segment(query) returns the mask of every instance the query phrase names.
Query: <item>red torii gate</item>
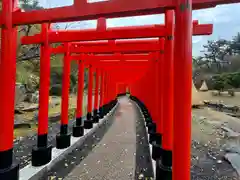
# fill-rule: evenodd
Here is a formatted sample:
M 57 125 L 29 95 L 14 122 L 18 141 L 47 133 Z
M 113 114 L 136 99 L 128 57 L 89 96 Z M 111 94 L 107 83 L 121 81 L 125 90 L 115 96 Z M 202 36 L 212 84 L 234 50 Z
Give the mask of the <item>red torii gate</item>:
M 88 43 L 81 44 L 83 43 L 71 43 L 70 50 L 73 53 L 84 53 L 103 54 L 109 54 L 121 52 L 124 53 L 146 53 L 150 52 L 159 51 L 160 49 L 159 44 L 159 40 L 157 39 L 153 41 L 145 40 L 128 40 L 118 46 L 117 41 L 111 40 L 109 41 L 111 42 L 105 42 L 102 44 L 101 42 L 97 42 L 91 43 L 91 41 L 87 44 Z M 67 50 L 65 50 L 63 45 L 60 45 L 52 49 L 52 53 L 55 54 L 59 53 L 63 53 Z M 94 45 L 88 45 L 92 44 Z
M 141 60 L 146 60 L 144 61 L 137 62 L 139 63 L 141 62 L 145 64 L 146 66 L 147 55 L 127 55 L 115 54 L 115 56 L 114 57 L 107 55 L 94 55 L 96 56 L 90 55 L 72 55 L 71 59 L 87 59 L 87 57 L 93 61 L 91 62 L 104 60 L 106 61 L 102 61 L 102 62 L 101 66 L 105 67 L 105 63 L 111 63 L 116 59 L 120 59 L 123 60 L 123 58 L 128 59 L 126 62 L 132 62 L 132 65 L 135 66 L 136 66 L 137 58 L 138 60 L 142 58 L 144 58 Z M 114 61 L 113 66 L 119 68 L 120 65 L 122 65 L 122 62 L 120 60 L 118 61 Z M 88 108 L 89 109 L 88 112 L 92 112 L 91 105 L 90 104 L 90 109 Z M 126 69 L 122 68 L 119 69 L 124 69 L 124 74 L 126 71 Z M 121 73 L 118 72 L 118 74 L 123 74 L 123 72 Z M 115 75 L 114 75 L 110 77 L 115 77 Z M 132 60 L 129 61 L 129 59 L 130 59 Z M 91 102 L 91 101 L 92 100 L 88 101 Z M 157 107 L 156 110 L 158 110 Z M 148 57 L 150 58 L 151 56 Z M 137 74 L 136 72 L 135 75 Z M 125 79 L 124 77 L 123 80 Z M 91 93 L 90 91 L 89 94 Z M 107 58 L 107 62 L 106 60 Z M 104 62 L 104 64 L 102 63 Z M 145 65 L 145 69 L 146 67 Z M 91 89 L 90 87 L 89 89 Z M 135 56 L 137 57 L 134 57 Z M 129 64 L 128 65 L 129 67 Z M 131 72 L 132 74 L 132 71 Z M 91 98 L 91 95 L 90 96 Z
M 113 99 L 119 93 L 116 85 L 119 83 L 129 84 L 130 83 L 139 79 L 144 76 L 144 75 L 146 72 L 151 66 L 150 66 L 153 61 L 151 60 L 147 61 L 118 61 L 120 62 L 114 61 L 98 61 L 97 64 L 95 60 L 94 65 L 94 67 L 103 69 L 112 77 L 111 79 L 112 83 L 114 82 L 115 86 L 114 84 L 112 92 Z M 111 97 L 107 98 L 110 99 L 111 99 Z M 115 88 L 115 92 L 114 90 Z
M 69 43 L 68 46 L 61 46 L 61 49 L 57 48 L 57 51 L 55 50 L 56 48 L 51 49 L 52 52 L 55 53 L 66 53 L 66 51 L 68 51 L 72 52 L 71 48 L 69 51 Z M 129 58 L 133 57 L 138 60 L 142 60 L 140 59 L 146 60 L 148 59 L 148 55 L 143 55 L 139 56 L 133 55 L 135 56 L 128 55 L 124 55 L 123 58 Z M 79 60 L 87 58 L 90 55 L 84 55 L 78 56 L 75 55 L 71 56 L 71 59 L 77 60 L 77 59 Z M 101 58 L 105 60 L 111 58 L 110 56 L 96 56 L 96 58 L 91 60 L 99 60 L 99 58 Z M 75 136 L 79 136 L 75 134 L 79 134 L 78 132 L 80 127 L 76 128 L 74 125 L 73 131 L 73 135 Z M 89 106 L 88 107 L 89 110 L 91 109 L 91 105 L 92 99 L 91 101 L 91 96 L 90 94 L 88 101 Z M 91 115 L 89 111 L 88 113 L 88 116 L 87 116 L 89 120 L 91 119 Z M 78 118 L 77 116 L 77 121 L 80 121 L 81 117 L 80 115 Z M 97 121 L 98 121 L 96 116 L 94 118 L 95 123 Z M 119 57 L 115 56 L 116 59 L 116 57 L 122 59 L 121 54 Z M 69 146 L 70 143 L 65 144 L 65 146 Z M 86 121 L 85 123 L 92 122 L 90 121 Z M 68 138 L 69 140 L 67 142 L 71 141 L 70 140 L 69 135 Z M 88 124 L 88 127 L 92 127 L 92 126 Z M 63 141 L 60 141 L 60 145 L 62 142 Z M 76 124 L 81 124 L 80 122 Z M 90 72 L 92 73 L 91 70 Z M 96 99 L 95 102 L 97 101 Z M 79 111 L 78 109 L 77 112 Z M 90 87 L 89 89 L 91 89 Z M 80 101 L 82 101 L 81 99 Z M 58 145 L 58 143 L 56 144 Z M 58 147 L 60 146 L 56 146 Z M 81 131 L 82 133 L 82 130 Z
M 100 68 L 105 70 L 111 79 L 109 83 L 114 85 L 112 86 L 108 86 L 108 89 L 104 88 L 106 91 L 107 89 L 106 95 L 104 99 L 105 104 L 115 97 L 116 95 L 116 84 L 114 83 L 121 81 L 121 82 L 125 80 L 125 82 L 130 81 L 130 78 L 132 81 L 134 76 L 136 79 L 138 75 L 139 76 L 144 73 L 144 68 L 145 70 L 148 66 L 149 62 L 147 61 L 116 61 L 112 61 L 110 60 L 106 61 L 102 61 L 100 60 L 105 59 L 104 56 L 95 58 L 92 58 L 95 56 L 89 56 L 89 60 L 86 58 L 82 58 L 81 54 L 78 59 L 84 59 L 84 64 L 88 64 L 90 68 L 89 73 L 89 85 L 90 83 L 88 90 L 88 116 L 87 121 L 83 122 L 86 123 L 85 128 L 91 128 L 92 126 L 91 114 L 93 110 L 92 107 L 92 77 L 92 72 L 91 68 L 92 63 L 94 64 L 94 68 Z M 96 107 L 97 98 L 98 94 L 96 94 L 97 91 L 95 90 L 95 109 Z M 93 122 L 98 122 L 98 121 L 97 117 L 93 117 Z M 113 59 L 115 59 L 119 57 L 119 56 L 114 55 Z M 77 56 L 72 56 L 72 59 L 77 59 Z M 138 55 L 136 55 L 135 59 L 137 59 Z M 102 113 L 105 114 L 102 109 L 101 110 Z M 127 79 L 126 78 L 126 77 L 132 77 Z M 130 56 L 134 58 L 134 55 Z M 130 71 L 126 71 L 130 69 L 132 70 Z M 128 60 L 129 56 L 127 56 Z M 121 74 L 121 76 L 118 75 Z M 134 72 L 132 71 L 135 70 Z
M 98 26 L 96 30 L 70 30 L 54 31 L 50 31 L 48 34 L 48 42 L 51 43 L 63 42 L 86 41 L 107 40 L 137 38 L 143 38 L 166 37 L 166 27 L 163 25 L 136 26 L 127 27 L 107 28 L 106 29 L 106 24 L 105 19 L 100 19 L 98 22 L 99 28 Z M 193 34 L 196 35 L 202 35 L 211 34 L 212 30 L 212 26 L 211 24 L 201 25 L 198 24 L 193 22 Z M 42 43 L 44 39 L 42 34 L 35 34 L 37 35 L 30 36 L 26 36 L 22 38 L 22 44 L 38 44 Z
M 90 101 L 91 99 L 91 96 L 89 96 L 90 99 L 87 101 L 90 102 L 90 105 L 89 106 L 91 107 L 91 103 L 93 101 Z M 91 121 L 86 121 L 86 123 L 91 123 Z M 143 57 L 144 59 L 143 54 L 140 58 L 139 56 L 138 59 Z M 91 128 L 91 125 L 88 124 L 88 127 Z M 104 58 L 108 58 L 107 59 L 111 56 L 107 56 Z M 88 116 L 88 119 L 90 119 L 90 116 Z M 91 108 L 88 108 L 89 110 L 89 112 Z M 211 28 L 211 24 L 209 27 Z M 161 130 L 160 130 L 158 131 L 163 131 Z M 154 133 L 155 132 L 151 133 L 154 134 Z M 196 22 L 195 24 L 197 24 Z M 120 58 L 119 56 L 118 58 Z M 89 89 L 91 89 L 90 87 Z M 161 129 L 160 127 L 159 129 Z M 194 26 L 195 26 L 195 25 L 194 24 Z M 208 31 L 208 33 L 209 33 L 209 32 Z M 153 35 L 153 37 L 154 37 L 154 36 Z M 90 77 L 91 77 L 91 76 L 90 75 Z M 157 118 L 156 117 L 156 119 L 157 119 Z M 162 132 L 161 133 L 162 135 Z
M 83 55 L 85 54 L 77 55 L 70 55 L 70 50 L 65 54 L 64 63 L 63 88 L 62 99 L 62 107 L 61 126 L 60 135 L 57 135 L 57 143 L 56 147 L 61 149 L 70 146 L 70 135 L 67 130 L 68 128 L 68 98 L 69 86 L 70 64 L 70 60 L 84 60 L 80 63 L 84 63 L 86 66 L 86 62 L 94 62 L 95 67 L 96 61 L 98 62 L 102 60 L 109 60 L 101 62 L 105 65 L 112 62 L 114 66 L 121 69 L 122 68 L 126 71 L 126 66 L 125 68 L 121 67 L 123 63 L 121 60 L 120 62 L 114 61 L 108 61 L 112 59 L 114 60 L 116 59 L 127 60 L 124 65 L 127 66 L 131 65 L 134 66 L 138 65 L 139 63 L 143 63 L 146 69 L 146 62 L 154 56 L 150 55 L 122 55 L 116 54 L 113 56 L 108 56 L 100 55 L 102 56 L 92 55 Z M 92 63 L 88 64 L 89 68 L 89 77 L 88 100 L 88 108 L 87 121 L 84 121 L 84 129 L 88 129 L 92 128 L 92 124 L 98 122 L 98 117 L 94 117 L 93 122 L 91 117 L 92 109 L 92 92 L 93 74 Z M 77 114 L 77 118 L 76 125 L 73 129 L 73 134 L 76 138 L 82 135 L 84 131 L 81 125 L 82 123 L 81 119 L 82 113 L 80 109 L 82 109 L 82 101 L 81 97 L 78 103 L 77 112 L 79 112 L 80 110 L 80 117 L 78 113 Z M 78 71 L 81 73 L 79 81 L 79 87 L 83 87 L 82 82 L 83 84 L 82 76 L 83 78 L 83 67 L 79 64 L 82 71 Z M 95 101 L 94 99 L 95 105 L 93 106 L 97 107 L 96 101 L 98 103 L 98 95 L 95 95 Z M 67 51 L 68 50 L 69 44 L 65 45 Z M 129 76 L 121 76 L 124 79 Z M 79 92 L 78 96 L 82 96 L 81 92 Z M 109 98 L 104 102 L 108 103 Z M 117 77 L 111 73 L 112 77 Z M 105 69 L 103 65 L 101 69 Z M 99 81 L 96 81 L 98 86 Z M 137 74 L 135 76 L 138 76 L 138 73 L 134 72 Z M 144 59 L 146 61 L 140 61 Z M 113 80 L 117 81 L 116 78 Z
M 134 52 L 143 51 L 160 51 L 159 39 L 155 39 L 153 40 L 135 40 L 119 42 L 120 45 L 122 42 L 122 47 L 117 45 L 116 41 L 112 40 L 107 42 L 89 42 L 71 43 L 71 53 L 85 53 L 89 52 L 94 53 L 109 53 L 123 51 Z M 158 141 L 153 144 L 153 157 L 155 160 L 160 158 L 162 146 L 161 148 L 162 141 L 163 127 L 165 128 L 164 132 L 166 132 L 165 138 L 167 139 L 165 144 L 164 149 L 172 149 L 172 139 L 172 133 L 171 129 L 172 123 L 171 121 L 165 123 L 165 127 L 162 122 L 157 123 L 157 134 L 154 130 L 150 132 L 150 142 Z M 81 38 L 81 35 L 77 35 L 77 33 L 82 34 L 82 31 L 63 31 L 61 32 L 50 32 L 49 35 L 53 35 L 52 37 L 52 42 L 58 41 L 57 38 L 61 38 L 62 41 L 68 41 L 67 37 L 73 38 L 77 36 Z M 205 34 L 207 35 L 212 33 L 212 25 L 198 25 L 198 21 L 193 21 L 193 34 L 199 35 L 199 34 L 203 35 Z M 148 27 L 121 28 L 112 28 L 112 31 L 108 31 L 115 37 L 114 29 L 120 34 L 126 30 L 131 30 L 135 28 L 140 28 L 135 30 L 146 28 L 145 31 L 149 31 L 149 33 L 144 33 L 149 35 L 149 37 L 154 37 L 157 35 L 150 35 L 150 30 L 153 30 L 153 32 L 160 32 L 154 30 L 155 26 L 150 26 Z M 36 35 L 32 37 L 27 37 L 22 40 L 26 44 L 32 41 L 39 43 L 37 39 L 34 37 L 41 37 L 41 35 Z M 163 31 L 172 31 L 171 29 L 173 21 L 173 15 L 169 15 L 168 19 L 169 26 Z M 51 52 L 58 53 L 62 53 L 66 50 L 61 46 L 56 47 L 58 48 L 53 48 Z M 155 108 L 154 119 L 158 119 L 160 121 L 165 118 L 160 115 L 157 117 L 155 112 L 160 110 Z M 166 113 L 164 113 L 164 110 L 159 114 L 168 114 L 172 111 L 168 108 L 166 108 Z M 167 151 L 166 159 L 168 165 L 171 157 Z M 168 37 L 168 40 L 171 40 L 171 33 L 170 35 L 165 32 L 163 34 Z M 81 56 L 77 55 L 79 59 L 83 59 L 85 55 Z M 111 56 L 104 56 L 105 59 L 111 59 Z M 95 32 L 91 30 L 86 30 L 86 33 Z M 154 107 L 160 107 L 160 104 L 158 105 L 152 102 L 151 103 L 157 105 Z M 167 89 L 169 90 L 167 93 L 171 94 L 171 89 Z M 137 58 L 140 59 L 145 56 L 142 56 Z M 169 97 L 164 95 L 164 97 L 160 97 L 160 99 L 165 97 Z M 95 56 L 96 60 L 98 59 L 98 56 Z M 163 78 L 161 82 L 162 82 L 166 79 Z M 145 42 L 145 47 L 140 45 L 143 45 Z M 121 55 L 117 58 L 121 59 Z M 91 40 L 96 40 L 95 37 Z M 134 51 L 134 46 L 137 48 Z M 139 33 L 142 31 L 135 31 Z M 164 115 L 169 117 L 171 115 Z M 112 38 L 109 35 L 108 38 Z M 153 46 L 147 46 L 151 44 Z M 168 81 L 164 83 L 169 83 Z M 103 32 L 101 28 L 101 32 Z M 58 35 L 56 37 L 54 35 Z M 104 35 L 100 36 L 103 37 Z
M 135 15 L 141 12 L 141 14 L 160 13 L 167 9 L 175 9 L 176 15 L 175 57 L 180 59 L 175 64 L 175 76 L 186 80 L 182 83 L 183 87 L 180 92 L 175 91 L 175 106 L 178 108 L 174 108 L 174 119 L 178 119 L 174 125 L 174 127 L 182 129 L 183 127 L 187 131 L 181 134 L 185 137 L 188 137 L 190 130 L 190 99 L 188 99 L 190 92 L 191 80 L 190 76 L 191 72 L 191 15 L 192 7 L 195 9 L 213 7 L 220 4 L 239 2 L 239 0 L 195 0 L 161 1 L 151 0 L 147 2 L 143 0 L 131 1 L 132 2 L 118 0 L 114 1 L 94 3 L 88 3 L 81 1 L 75 0 L 74 6 L 44 10 L 39 10 L 31 12 L 21 12 L 16 8 L 17 1 L 2 0 L 3 7 L 2 12 L 0 17 L 2 26 L 2 46 L 0 70 L 1 74 L 1 81 L 4 87 L 0 89 L 1 101 L 0 108 L 2 130 L 0 136 L 0 154 L 3 163 L 0 163 L 0 168 L 1 170 L 0 175 L 5 177 L 6 173 L 10 178 L 9 173 L 15 171 L 15 176 L 17 176 L 18 165 L 12 163 L 12 142 L 4 138 L 6 137 L 12 140 L 13 134 L 13 112 L 14 102 L 15 70 L 16 29 L 13 25 L 27 24 L 41 22 L 53 22 L 77 20 L 84 20 L 102 17 L 117 17 L 122 16 Z M 174 143 L 174 151 L 177 151 L 183 155 L 177 160 L 180 162 L 187 162 L 183 164 L 173 164 L 174 174 L 173 179 L 190 179 L 190 156 L 187 160 L 186 157 L 189 153 L 185 151 L 184 145 L 190 148 L 189 140 L 184 139 L 180 142 Z M 175 83 L 179 86 L 180 81 Z M 185 106 L 180 105 L 184 102 Z
M 131 1 L 122 0 L 118 0 L 103 2 L 88 3 L 87 1 L 74 0 L 74 5 L 70 6 L 55 8 L 40 10 L 36 10 L 28 12 L 12 11 L 12 5 L 18 1 L 10 1 L 10 2 L 3 0 L 3 9 L 1 15 L 1 24 L 5 24 L 10 18 L 13 19 L 12 25 L 16 25 L 31 24 L 51 22 L 63 22 L 81 20 L 86 20 L 97 19 L 100 17 L 112 18 L 117 17 L 122 17 L 138 15 L 156 14 L 163 13 L 167 9 L 171 9 L 189 7 L 190 12 L 193 9 L 200 9 L 214 7 L 220 4 L 239 3 L 239 0 L 198 0 L 186 1 L 182 0 L 176 1 L 171 1 L 165 0 L 159 1 L 155 0 L 151 0 L 147 2 L 143 0 L 135 0 Z M 12 14 L 11 17 L 5 18 L 6 13 Z
M 97 59 L 99 60 L 94 59 L 95 62 L 87 60 L 86 60 L 85 64 L 90 64 L 92 63 L 95 68 L 99 68 L 106 71 L 115 76 L 112 76 L 112 80 L 115 82 L 124 82 L 129 83 L 134 81 L 137 79 L 139 79 L 145 74 L 144 69 L 148 69 L 151 63 L 152 63 L 152 59 L 150 55 L 148 60 L 147 58 L 146 61 L 133 60 L 133 61 L 126 60 L 112 61 L 113 60 L 103 61 L 102 58 Z M 124 72 L 123 74 L 119 74 L 119 72 Z M 137 73 L 134 73 L 133 69 L 134 71 L 135 69 Z M 114 54 L 112 58 L 115 59 L 114 56 L 115 56 Z M 126 79 L 125 77 L 130 77 Z M 134 57 L 134 55 L 131 56 Z M 136 57 L 138 56 L 137 54 Z

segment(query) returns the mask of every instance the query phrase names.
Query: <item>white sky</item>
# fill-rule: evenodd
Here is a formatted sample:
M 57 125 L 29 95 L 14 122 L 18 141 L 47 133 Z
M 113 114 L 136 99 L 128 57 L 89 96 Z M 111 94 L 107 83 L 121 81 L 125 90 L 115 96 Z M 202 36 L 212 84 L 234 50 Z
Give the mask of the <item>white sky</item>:
M 193 37 L 193 55 L 199 55 L 201 49 L 203 44 L 206 44 L 207 40 L 213 39 L 224 38 L 230 38 L 238 32 L 240 32 L 240 22 L 238 18 L 240 17 L 240 3 L 236 4 L 218 6 L 214 8 L 195 11 L 193 13 L 193 19 L 198 19 L 200 23 L 214 23 L 214 31 L 213 35 L 209 36 L 201 36 Z M 164 15 L 148 15 L 150 16 L 132 17 L 125 18 L 107 19 L 107 26 L 110 27 L 123 26 L 136 25 L 159 24 L 164 23 Z M 39 0 L 41 6 L 46 8 L 66 6 L 73 4 L 73 0 Z M 79 22 L 72 25 L 71 28 L 75 29 L 79 28 L 83 29 L 84 28 L 96 28 L 96 20 L 89 21 Z M 88 0 L 91 1 L 98 1 L 96 0 Z

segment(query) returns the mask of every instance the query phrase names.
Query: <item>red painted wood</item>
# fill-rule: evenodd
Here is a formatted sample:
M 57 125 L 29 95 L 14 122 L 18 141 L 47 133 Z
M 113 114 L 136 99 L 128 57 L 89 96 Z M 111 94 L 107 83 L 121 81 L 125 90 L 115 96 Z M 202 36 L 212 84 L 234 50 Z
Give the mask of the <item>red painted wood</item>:
M 105 74 L 102 70 L 101 72 L 101 80 L 100 95 L 100 106 L 101 108 L 104 104 L 104 96 L 105 94 L 104 93 L 105 89 L 104 91 L 105 83 Z
M 84 64 L 82 60 L 81 59 L 78 63 L 78 89 L 77 98 L 77 102 L 76 117 L 79 118 L 83 116 L 83 97 L 84 81 Z
M 163 122 L 167 121 L 163 118 L 163 105 L 164 107 L 163 100 L 163 96 L 164 96 L 163 92 L 165 87 L 164 80 L 164 62 L 165 58 L 164 60 L 165 53 L 164 55 L 165 50 L 163 51 L 158 52 L 159 58 L 157 63 L 158 67 L 158 82 L 159 80 L 158 87 L 158 91 L 159 91 L 157 95 L 158 102 L 157 103 L 157 113 L 158 111 L 157 120 L 157 132 L 161 134 L 161 136 L 164 132 L 163 131 Z M 160 40 L 160 49 L 164 49 L 165 41 L 163 38 L 161 39 Z
M 47 39 L 48 25 L 49 24 L 43 24 L 42 27 L 42 32 L 44 37 L 45 35 L 45 43 L 41 45 L 40 67 L 40 77 L 39 102 L 39 111 L 38 130 L 38 135 L 43 135 L 48 133 L 48 118 L 49 98 L 50 78 L 50 46 Z
M 16 73 L 16 53 L 17 49 L 16 45 L 17 29 L 12 27 L 12 17 L 13 5 L 12 1 L 6 0 L 2 0 L 3 7 L 2 12 L 3 12 L 2 19 L 6 22 L 6 26 L 1 29 L 1 47 L 0 70 L 0 80 L 1 84 L 0 93 L 0 116 L 1 114 L 0 121 L 0 152 L 7 151 L 13 148 L 13 138 L 14 116 L 14 101 Z
M 63 75 L 62 90 L 62 94 L 61 111 L 61 125 L 68 125 L 68 116 L 69 102 L 69 98 L 70 80 L 71 66 L 71 62 L 69 58 L 70 54 L 69 50 L 64 56 L 63 63 Z M 65 44 L 66 48 L 69 48 L 69 45 L 67 44 Z
M 114 39 L 120 39 L 143 38 L 141 37 L 148 38 L 162 37 L 166 36 L 166 32 L 165 27 L 164 25 L 151 25 L 145 26 L 147 25 L 143 26 L 131 26 L 122 28 L 108 28 L 104 31 L 94 30 L 96 29 L 90 30 L 91 29 L 85 30 L 73 30 L 57 31 L 53 31 L 49 33 L 49 42 L 52 43 L 66 42 L 83 41 L 109 40 Z M 194 35 L 208 35 L 212 33 L 213 26 L 210 24 L 204 24 L 202 25 L 195 25 L 193 26 L 194 30 Z M 40 44 L 43 40 L 41 34 L 37 34 L 33 36 L 26 36 L 21 39 L 22 44 Z
M 174 67 L 174 120 L 173 125 L 174 129 L 173 152 L 173 180 L 180 180 L 178 179 L 190 180 L 191 178 L 190 174 L 191 162 L 191 98 L 192 72 L 192 30 L 191 26 L 192 16 L 192 9 L 191 0 L 177 0 L 178 5 L 175 11 L 175 28 Z M 187 6 L 188 8 L 181 9 L 179 5 Z
M 110 48 L 108 44 L 101 46 L 97 45 L 93 46 L 85 46 L 75 47 L 73 43 L 70 49 L 71 53 L 102 53 L 106 54 L 107 53 L 111 54 L 116 52 L 129 53 L 143 53 L 150 52 L 159 51 L 159 48 L 158 41 L 154 41 L 153 43 L 149 43 L 143 42 L 145 43 L 128 44 L 115 46 Z M 55 48 L 52 48 L 52 52 L 53 54 L 64 53 L 65 50 L 64 49 L 62 45 Z
M 88 74 L 88 109 L 87 107 L 88 113 L 91 113 L 93 109 L 93 96 L 92 98 L 93 92 L 93 69 L 92 65 L 90 65 L 88 71 L 89 71 Z
M 46 22 L 57 22 L 70 21 L 85 20 L 96 19 L 100 17 L 105 17 L 109 18 L 116 17 L 120 17 L 137 15 L 154 14 L 163 13 L 165 9 L 173 9 L 178 4 L 174 1 L 162 0 L 161 1 L 155 0 L 151 0 L 147 1 L 143 0 L 133 0 L 129 1 L 125 0 L 111 0 L 111 1 L 92 3 L 80 3 L 76 6 L 68 6 L 48 9 L 38 10 L 27 12 L 18 12 L 14 13 L 13 20 L 13 24 L 15 25 L 34 24 Z M 214 7 L 217 5 L 221 4 L 236 3 L 240 0 L 193 0 L 193 9 L 198 9 Z M 4 21 L 0 21 L 2 24 Z
M 163 82 L 164 86 L 163 91 L 163 104 L 162 108 L 163 116 L 162 114 L 163 124 L 163 134 L 162 145 L 163 149 L 170 151 L 172 151 L 173 143 L 173 91 L 173 76 L 174 72 L 173 65 L 173 53 L 174 37 L 173 39 L 174 33 L 174 11 L 169 9 L 166 13 L 165 19 L 168 35 L 165 41 L 165 54 L 163 66 L 164 67 L 163 71 L 164 73 Z
M 118 39 L 139 38 L 146 37 L 150 38 L 151 37 L 155 37 L 164 36 L 165 34 L 165 26 L 161 25 L 158 25 L 154 26 L 140 26 L 137 28 L 133 26 L 132 27 L 118 28 L 110 28 L 105 31 L 96 31 L 95 29 L 91 30 L 72 30 L 60 31 L 49 33 L 49 42 L 54 43 L 59 42 L 63 42 L 84 41 L 105 40 Z M 38 34 L 34 36 L 23 37 L 22 40 L 22 44 L 38 44 L 42 42 L 42 37 Z
M 95 89 L 94 104 L 94 109 L 97 110 L 99 106 L 99 84 L 100 80 L 99 82 L 100 78 L 99 80 L 100 76 L 99 69 L 96 69 L 95 73 L 96 71 L 95 77 L 96 81 L 94 82 L 96 83 L 95 85 Z
M 94 62 L 101 61 L 101 63 L 106 63 L 104 64 L 111 63 L 114 61 L 117 63 L 118 62 L 124 62 L 124 61 L 129 63 L 139 61 L 146 62 L 150 59 L 152 58 L 152 54 L 129 54 L 111 55 L 90 55 L 83 54 L 79 55 L 73 55 L 72 54 L 71 59 L 77 60 L 80 59 L 84 59 L 86 61 L 90 62 Z

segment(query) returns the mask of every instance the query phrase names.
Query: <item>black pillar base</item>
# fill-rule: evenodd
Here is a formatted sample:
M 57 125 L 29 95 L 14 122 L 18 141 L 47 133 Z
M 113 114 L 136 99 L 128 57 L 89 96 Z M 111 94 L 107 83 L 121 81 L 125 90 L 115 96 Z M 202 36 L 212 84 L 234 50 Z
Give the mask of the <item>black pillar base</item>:
M 156 180 L 172 180 L 172 169 L 171 167 L 167 167 L 162 165 L 161 160 L 157 160 L 156 163 Z
M 127 95 L 126 94 L 126 93 L 121 93 L 116 96 L 119 98 Z
M 13 162 L 11 166 L 7 168 L 3 169 L 0 169 L 0 180 L 19 180 L 19 164 L 15 162 Z
M 0 151 L 0 169 L 5 169 L 10 167 L 11 165 L 12 167 L 13 161 L 13 150 L 12 148 L 4 151 Z
M 160 159 L 161 159 L 162 155 L 162 147 L 159 143 L 158 145 L 156 141 L 155 140 L 152 144 L 152 159 L 156 161 Z
M 87 120 L 92 120 L 92 113 L 87 113 L 87 117 L 86 115 Z
M 149 114 L 148 111 L 144 107 L 142 107 L 142 112 L 143 112 L 143 114 L 148 115 Z M 142 105 L 141 105 L 142 106 Z
M 84 129 L 89 129 L 93 128 L 93 121 L 91 120 L 85 120 L 84 123 Z
M 147 125 L 148 129 L 148 133 L 151 132 L 156 132 L 156 123 L 152 122 L 153 123 L 148 123 Z
M 109 110 L 110 103 L 109 105 L 109 103 L 103 106 L 105 107 L 103 109 L 105 110 L 103 111 L 104 113 L 103 112 L 104 115 L 104 116 L 108 114 Z
M 59 149 L 64 149 L 70 146 L 71 144 L 71 134 L 69 133 L 65 134 L 57 134 L 56 137 L 56 148 Z
M 99 115 L 97 114 L 96 113 L 93 117 L 93 123 L 99 123 Z
M 160 133 L 156 133 L 155 135 L 155 139 L 152 143 L 152 159 L 156 161 L 157 160 L 161 158 L 162 154 L 162 135 Z
M 148 121 L 147 123 L 146 121 L 146 127 L 147 127 L 151 126 L 153 122 L 152 121 Z
M 149 126 L 154 126 L 154 122 L 150 121 L 148 121 L 147 123 L 146 121 L 146 125 L 149 129 L 149 127 L 152 128 Z
M 83 124 L 83 122 L 82 117 L 77 117 L 76 120 L 76 126 L 82 126 Z
M 172 151 L 170 151 L 162 149 L 162 158 L 161 160 L 157 160 L 156 163 L 156 179 L 159 180 L 157 179 L 164 180 L 172 180 Z
M 32 152 L 32 166 L 41 166 L 46 164 L 50 162 L 52 158 L 52 146 L 48 146 L 46 147 L 33 147 Z
M 92 113 L 88 112 L 87 114 L 87 118 L 84 122 L 84 129 L 89 129 L 93 128 L 93 124 Z
M 148 113 L 144 113 L 143 115 L 145 119 L 148 118 L 149 118 L 149 114 Z
M 99 109 L 98 113 L 100 120 L 102 117 L 102 107 L 99 107 Z
M 104 118 L 104 111 L 102 106 L 99 111 L 99 118 L 102 119 Z
M 73 133 L 72 131 L 73 135 L 72 133 L 73 137 L 80 137 L 84 135 L 84 127 L 82 126 L 73 126 Z
M 93 112 L 93 114 L 94 116 L 98 114 L 98 110 L 96 108 Z
M 152 131 L 148 131 L 149 137 L 149 143 L 152 144 L 155 140 L 156 142 L 156 135 L 157 137 L 156 133 L 157 134 L 156 132 L 151 130 Z
M 152 119 L 149 117 L 147 118 L 145 118 L 146 125 L 147 124 L 152 122 Z

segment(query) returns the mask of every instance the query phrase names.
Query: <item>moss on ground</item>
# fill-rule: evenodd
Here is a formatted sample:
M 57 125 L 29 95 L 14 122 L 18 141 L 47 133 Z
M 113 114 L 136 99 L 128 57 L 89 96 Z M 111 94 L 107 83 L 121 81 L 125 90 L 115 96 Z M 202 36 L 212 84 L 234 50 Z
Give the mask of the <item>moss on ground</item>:
M 29 121 L 31 125 L 31 128 L 23 128 L 15 129 L 14 132 L 14 136 L 15 138 L 20 137 L 24 137 L 33 134 L 37 132 L 37 126 L 33 120 L 34 115 L 38 112 L 36 111 L 32 112 L 27 112 L 22 115 L 24 120 L 27 121 Z M 76 98 L 70 98 L 69 112 L 68 114 L 69 120 L 73 120 L 75 118 L 76 104 Z M 58 105 L 50 108 L 49 109 L 49 117 L 54 116 L 52 115 L 60 114 L 61 110 L 61 104 Z M 84 106 L 83 111 L 83 115 L 86 115 L 87 110 L 87 106 Z

